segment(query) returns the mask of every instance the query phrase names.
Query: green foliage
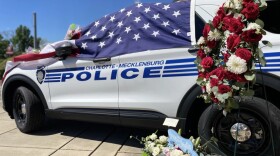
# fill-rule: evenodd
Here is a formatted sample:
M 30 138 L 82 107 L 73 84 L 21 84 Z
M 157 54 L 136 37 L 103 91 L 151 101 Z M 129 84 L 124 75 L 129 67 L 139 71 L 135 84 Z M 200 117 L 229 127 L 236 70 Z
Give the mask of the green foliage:
M 0 57 L 3 58 L 5 53 L 6 53 L 7 47 L 9 46 L 10 42 L 7 40 L 3 39 L 3 37 L 0 33 Z
M 30 35 L 30 31 L 31 32 L 29 28 L 25 26 L 21 25 L 16 29 L 15 34 L 11 39 L 12 42 L 15 47 L 17 47 L 17 51 L 24 52 L 29 46 L 33 47 L 34 37 Z M 39 46 L 42 39 L 41 38 L 37 38 L 37 45 Z

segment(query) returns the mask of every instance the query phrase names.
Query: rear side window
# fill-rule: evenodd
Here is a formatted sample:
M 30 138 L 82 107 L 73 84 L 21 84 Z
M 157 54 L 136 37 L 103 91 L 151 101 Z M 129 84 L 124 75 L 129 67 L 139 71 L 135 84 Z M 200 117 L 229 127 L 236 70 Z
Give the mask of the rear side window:
M 280 17 L 279 19 L 280 11 L 280 0 L 276 0 L 272 1 L 267 1 L 268 7 L 263 11 L 261 11 L 260 18 L 264 23 L 265 24 L 264 27 L 265 30 L 270 32 L 280 34 Z
M 202 32 L 205 24 L 205 22 L 196 12 L 195 14 L 195 33 L 196 41 L 202 36 Z

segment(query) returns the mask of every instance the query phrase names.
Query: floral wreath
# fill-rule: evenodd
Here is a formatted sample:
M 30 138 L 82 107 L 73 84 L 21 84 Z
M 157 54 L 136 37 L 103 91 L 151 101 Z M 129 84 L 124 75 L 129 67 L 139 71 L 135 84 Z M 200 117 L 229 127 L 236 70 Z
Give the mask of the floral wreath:
M 200 38 L 197 43 L 198 48 L 197 57 L 195 63 L 197 64 L 198 72 L 197 84 L 202 87 L 202 94 L 200 95 L 205 101 L 205 103 L 216 103 L 226 111 L 229 111 L 234 108 L 238 108 L 238 104 L 234 97 L 237 96 L 254 96 L 254 91 L 250 89 L 256 80 L 255 62 L 260 62 L 263 67 L 266 63 L 262 50 L 259 47 L 259 42 L 266 33 L 263 29 L 264 23 L 259 18 L 259 12 L 263 10 L 267 7 L 267 3 L 263 0 L 227 0 L 218 10 L 213 20 L 206 24 L 203 30 L 202 36 Z M 263 41 L 263 44 L 270 46 L 272 45 L 267 41 Z

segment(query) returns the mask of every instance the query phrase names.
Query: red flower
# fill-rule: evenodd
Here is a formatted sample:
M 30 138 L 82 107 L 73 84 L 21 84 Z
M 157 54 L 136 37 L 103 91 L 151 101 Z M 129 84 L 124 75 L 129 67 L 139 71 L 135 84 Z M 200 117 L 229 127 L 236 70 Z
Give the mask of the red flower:
M 240 12 L 245 15 L 245 17 L 249 20 L 253 20 L 257 19 L 257 18 L 259 15 L 259 8 L 257 4 L 253 2 L 248 2 L 250 3 L 246 3 L 245 8 L 242 8 L 244 9 Z
M 215 78 L 211 78 L 213 79 L 210 79 L 210 85 L 211 87 L 218 86 L 219 82 L 219 80 Z
M 249 42 L 259 42 L 262 38 L 262 34 L 257 34 L 256 35 L 255 30 L 247 30 L 249 31 L 244 31 L 242 34 L 242 39 L 243 37 L 244 41 Z
M 221 20 L 222 22 L 222 17 L 221 17 L 217 15 L 218 16 L 215 16 L 212 22 L 214 27 L 217 28 L 219 27 Z
M 205 78 L 205 73 L 201 72 L 198 73 L 198 78 Z
M 207 69 L 212 67 L 214 63 L 213 59 L 210 57 L 206 57 L 202 59 L 201 64 L 203 68 Z
M 238 82 L 247 82 L 247 81 L 244 76 L 243 74 L 236 74 L 229 72 L 227 72 L 227 76 L 226 76 L 228 80 L 234 80 Z
M 227 62 L 230 56 L 231 56 L 228 52 L 224 52 L 226 53 L 223 53 L 224 58 L 224 62 Z
M 247 3 L 249 3 L 253 1 L 251 0 L 243 0 L 243 6 L 246 7 Z
M 238 82 L 247 82 L 246 77 L 245 79 L 244 75 L 236 75 L 235 81 L 236 80 Z
M 235 53 L 235 55 L 247 61 L 247 62 L 251 59 L 252 55 L 250 51 L 248 49 L 244 48 L 238 48 Z
M 228 30 L 230 25 L 231 25 L 231 20 L 232 16 L 225 16 L 222 21 L 223 21 L 222 31 L 223 30 L 224 31 Z
M 215 103 L 219 103 L 219 100 L 213 96 L 211 96 L 211 100 Z
M 212 49 L 216 47 L 217 43 L 218 42 L 214 40 L 212 41 L 207 41 L 207 46 Z
M 225 9 L 224 7 L 220 7 L 217 12 L 217 15 L 222 18 L 224 18 L 226 15 L 224 8 Z
M 207 40 L 208 34 L 211 29 L 209 24 L 205 24 L 203 31 L 203 38 L 204 36 Z
M 219 67 L 215 69 L 208 75 L 216 75 L 217 76 L 219 80 L 223 80 L 225 77 L 227 72 L 225 71 L 223 67 Z
M 229 22 L 231 23 L 227 23 L 230 25 L 228 25 L 228 29 L 229 31 L 234 33 L 238 33 L 238 34 L 242 32 L 242 30 L 244 27 L 245 26 L 243 22 L 242 23 L 240 18 L 236 19 L 237 18 L 231 18 Z
M 199 49 L 197 53 L 197 56 L 202 59 L 206 57 L 206 55 L 202 49 Z
M 222 84 L 218 86 L 218 92 L 222 94 L 230 92 L 231 90 L 230 86 L 224 85 Z
M 233 52 L 235 51 L 236 46 L 238 46 L 240 44 L 241 40 L 239 35 L 233 34 L 234 35 L 230 35 L 227 39 L 227 48 Z

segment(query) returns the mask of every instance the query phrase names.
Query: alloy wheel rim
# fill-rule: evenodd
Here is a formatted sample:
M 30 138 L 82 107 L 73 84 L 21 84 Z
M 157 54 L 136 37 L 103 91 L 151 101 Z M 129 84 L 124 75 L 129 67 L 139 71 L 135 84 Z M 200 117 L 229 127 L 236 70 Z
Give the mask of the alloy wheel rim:
M 261 115 L 254 111 L 245 109 L 241 109 L 239 115 L 238 115 L 237 111 L 228 114 L 225 118 L 222 113 L 218 115 L 213 124 L 213 129 L 212 134 L 219 140 L 218 143 L 223 151 L 227 151 L 228 153 L 232 153 L 235 149 L 235 143 L 237 142 L 236 150 L 238 154 L 242 155 L 243 154 L 247 155 L 248 154 L 253 154 L 260 153 L 266 150 L 270 141 L 270 136 L 268 128 L 268 123 Z M 232 134 L 234 125 L 236 125 L 242 123 L 244 127 L 243 128 L 240 134 L 242 133 L 241 138 L 237 139 L 235 135 Z
M 22 94 L 18 93 L 16 97 L 16 111 L 18 123 L 22 124 L 23 126 L 26 122 L 26 116 L 27 118 L 26 109 L 26 103 L 24 97 L 23 98 Z

